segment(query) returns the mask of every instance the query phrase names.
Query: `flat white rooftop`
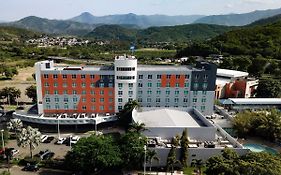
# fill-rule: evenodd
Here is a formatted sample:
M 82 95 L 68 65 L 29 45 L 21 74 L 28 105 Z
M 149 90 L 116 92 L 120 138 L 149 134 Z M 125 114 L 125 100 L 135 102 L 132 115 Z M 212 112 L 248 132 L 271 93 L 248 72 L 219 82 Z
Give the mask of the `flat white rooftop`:
M 144 123 L 146 127 L 203 127 L 204 125 L 201 120 L 195 118 L 193 112 L 180 111 L 180 110 L 164 108 L 165 109 L 159 109 L 141 112 L 137 112 L 137 115 L 133 116 L 133 118 L 135 122 Z
M 218 77 L 217 79 L 216 77 L 216 85 L 223 85 L 224 86 L 226 84 L 231 82 L 230 79 L 224 78 L 222 78 Z
M 241 105 L 281 105 L 281 98 L 247 98 L 249 99 L 243 98 L 229 98 L 229 100 L 231 100 L 234 104 Z
M 230 78 L 246 77 L 250 74 L 249 73 L 240 71 L 233 70 L 227 69 L 217 69 L 217 76 L 229 77 Z

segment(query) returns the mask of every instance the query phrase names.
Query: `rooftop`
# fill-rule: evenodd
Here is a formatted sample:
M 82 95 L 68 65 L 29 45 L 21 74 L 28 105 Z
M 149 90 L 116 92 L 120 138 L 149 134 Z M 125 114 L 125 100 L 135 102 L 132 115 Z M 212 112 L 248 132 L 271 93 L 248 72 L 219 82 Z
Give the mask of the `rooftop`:
M 227 77 L 231 78 L 246 77 L 250 74 L 249 73 L 240 71 L 225 69 L 217 69 L 217 76 Z
M 168 65 L 138 65 L 138 71 L 185 71 L 196 70 L 200 70 L 195 68 L 194 68 L 190 66 L 184 66 Z
M 226 84 L 231 82 L 231 80 L 230 79 L 217 77 L 216 80 L 216 85 L 223 85 L 224 86 Z
M 243 98 L 229 98 L 229 99 L 233 104 L 242 105 L 275 105 L 275 104 L 277 105 L 281 105 L 281 98 L 247 98 L 249 99 Z
M 165 109 L 148 110 L 150 111 L 139 112 L 133 117 L 135 121 L 140 123 L 144 123 L 146 127 L 197 127 L 203 127 L 206 125 L 200 119 L 196 117 L 192 110 L 188 111 L 180 111 L 180 110 L 164 108 Z

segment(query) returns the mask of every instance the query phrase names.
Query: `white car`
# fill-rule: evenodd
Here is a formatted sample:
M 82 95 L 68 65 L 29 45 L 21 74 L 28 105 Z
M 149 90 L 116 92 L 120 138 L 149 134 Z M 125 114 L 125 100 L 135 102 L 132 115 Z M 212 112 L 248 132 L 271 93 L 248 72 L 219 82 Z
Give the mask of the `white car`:
M 70 142 L 71 144 L 75 144 L 80 140 L 80 136 L 75 136 L 71 138 Z
M 41 139 L 40 137 L 41 141 L 42 142 L 43 142 L 49 137 L 46 135 L 41 135 Z
M 64 143 L 66 139 L 67 138 L 59 138 L 57 142 L 56 143 L 60 145 Z

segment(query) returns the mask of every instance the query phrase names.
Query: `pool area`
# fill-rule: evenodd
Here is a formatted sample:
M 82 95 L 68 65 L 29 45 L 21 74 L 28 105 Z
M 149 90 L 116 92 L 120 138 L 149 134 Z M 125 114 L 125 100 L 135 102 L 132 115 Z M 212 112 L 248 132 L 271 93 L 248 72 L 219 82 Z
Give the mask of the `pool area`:
M 259 144 L 243 144 L 243 147 L 250 149 L 252 152 L 260 152 L 264 151 L 268 153 L 270 153 L 274 155 L 278 154 L 278 151 L 272 148 Z

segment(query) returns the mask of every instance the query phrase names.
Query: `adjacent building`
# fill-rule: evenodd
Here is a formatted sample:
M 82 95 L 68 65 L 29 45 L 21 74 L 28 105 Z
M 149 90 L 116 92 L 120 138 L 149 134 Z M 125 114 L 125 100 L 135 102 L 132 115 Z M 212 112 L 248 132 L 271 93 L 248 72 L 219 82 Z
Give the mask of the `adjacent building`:
M 138 65 L 136 57 L 120 56 L 115 58 L 114 65 L 104 66 L 61 66 L 57 65 L 52 61 L 42 61 L 35 64 L 36 70 L 36 74 L 38 110 L 38 114 L 51 115 L 61 113 L 73 114 L 74 113 L 97 114 L 113 114 L 119 112 L 129 100 L 136 100 L 140 103 L 142 107 L 169 108 L 185 108 L 192 107 L 197 109 L 204 114 L 212 114 L 214 102 L 216 73 L 217 68 L 215 64 L 204 62 L 198 62 L 195 67 L 188 66 L 146 65 Z

